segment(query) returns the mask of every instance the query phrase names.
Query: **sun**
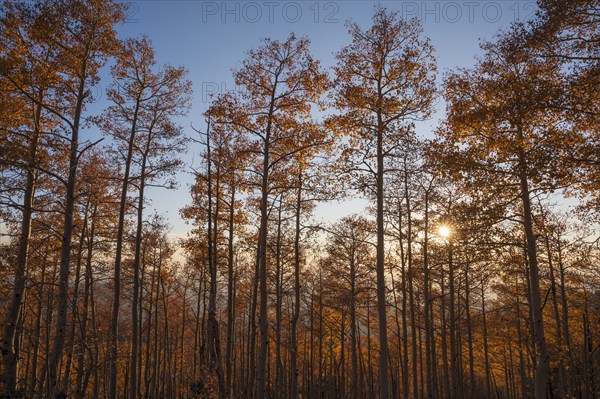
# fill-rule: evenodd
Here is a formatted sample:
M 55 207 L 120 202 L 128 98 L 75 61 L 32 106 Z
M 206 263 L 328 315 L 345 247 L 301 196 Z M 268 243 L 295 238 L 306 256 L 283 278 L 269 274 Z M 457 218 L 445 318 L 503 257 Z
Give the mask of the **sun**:
M 445 225 L 443 225 L 439 227 L 438 232 L 440 236 L 444 238 L 448 238 L 451 234 L 451 228 Z

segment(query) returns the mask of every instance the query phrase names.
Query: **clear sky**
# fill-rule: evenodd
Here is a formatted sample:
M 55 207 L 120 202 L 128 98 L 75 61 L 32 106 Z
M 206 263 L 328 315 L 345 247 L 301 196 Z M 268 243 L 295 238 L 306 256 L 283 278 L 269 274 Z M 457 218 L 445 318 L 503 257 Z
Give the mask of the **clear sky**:
M 311 40 L 313 53 L 326 68 L 334 64 L 334 53 L 349 41 L 345 20 L 354 20 L 364 27 L 369 27 L 375 1 L 261 1 L 139 0 L 129 2 L 130 10 L 127 23 L 118 29 L 123 37 L 144 34 L 149 36 L 154 45 L 158 62 L 185 66 L 193 83 L 192 109 L 188 117 L 180 121 L 189 135 L 193 134 L 190 124 L 203 128 L 202 112 L 208 108 L 210 95 L 235 90 L 231 75 L 231 69 L 239 66 L 246 50 L 258 46 L 260 38 L 284 39 L 292 31 Z M 491 39 L 498 30 L 508 27 L 512 21 L 526 19 L 536 11 L 535 1 L 524 0 L 476 1 L 441 1 L 435 0 L 399 1 L 380 1 L 386 7 L 399 11 L 404 18 L 418 17 L 424 25 L 424 35 L 430 38 L 435 49 L 440 75 L 451 68 L 472 66 L 479 51 L 479 40 Z M 165 216 L 173 227 L 173 236 L 183 236 L 189 228 L 179 216 L 179 209 L 190 201 L 189 188 L 193 177 L 188 173 L 182 173 L 178 178 L 180 185 L 178 190 L 153 189 L 149 194 L 152 201 L 147 210 L 147 214 L 155 210 Z M 343 206 L 336 204 L 323 205 L 317 211 L 317 217 L 334 218 L 350 211 L 358 211 L 361 201 Z M 433 119 L 418 126 L 418 135 L 429 136 L 443 114 L 443 104 L 438 103 L 436 115 Z M 199 160 L 196 154 L 200 149 L 192 145 L 188 154 L 183 155 L 188 167 Z M 100 108 L 106 105 L 101 94 L 102 88 L 109 84 L 109 79 L 103 79 L 99 89 L 99 101 L 94 106 Z

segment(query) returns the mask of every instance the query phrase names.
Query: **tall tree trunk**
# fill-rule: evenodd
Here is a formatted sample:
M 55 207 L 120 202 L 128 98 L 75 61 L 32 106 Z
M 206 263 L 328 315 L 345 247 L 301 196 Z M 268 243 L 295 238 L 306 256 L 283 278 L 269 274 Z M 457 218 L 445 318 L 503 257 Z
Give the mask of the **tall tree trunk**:
M 308 397 L 316 397 L 315 389 L 315 368 L 314 364 L 315 358 L 315 348 L 314 331 L 315 325 L 314 321 L 315 317 L 314 307 L 315 295 L 315 289 L 314 286 L 310 293 L 309 316 L 309 342 L 310 346 L 309 351 L 308 371 L 307 376 L 307 387 Z
M 145 392 L 144 396 L 148 396 L 151 387 L 150 372 L 150 368 L 153 363 L 151 361 L 151 355 L 153 324 L 153 317 L 157 310 L 152 311 L 158 306 L 154 300 L 154 288 L 157 277 L 156 268 L 156 263 L 154 263 L 152 272 L 151 273 L 150 289 L 147 314 L 147 319 L 146 344 L 145 357 L 146 361 L 144 366 L 144 370 Z M 200 297 L 198 297 L 198 319 L 200 319 L 199 313 L 200 303 Z M 199 278 L 199 291 L 204 278 Z M 196 337 L 198 334 L 196 330 Z
M 133 288 L 131 308 L 132 313 L 131 317 L 132 333 L 130 361 L 129 384 L 129 398 L 134 399 L 139 397 L 139 382 L 137 378 L 139 343 L 139 317 L 138 313 L 139 309 L 140 285 L 140 270 L 143 226 L 143 213 L 145 196 L 146 176 L 147 158 L 151 139 L 149 135 L 143 155 L 140 164 L 141 165 L 137 208 L 137 217 L 133 269 Z
M 468 261 L 465 265 L 465 307 L 467 330 L 468 349 L 469 363 L 469 380 L 470 384 L 469 399 L 475 399 L 477 391 L 474 364 L 473 334 L 473 327 L 471 322 L 470 305 L 470 291 L 469 268 L 469 264 Z
M 394 277 L 394 272 L 393 267 L 394 266 L 390 265 L 390 278 L 393 289 L 392 289 L 394 308 L 395 306 L 394 316 L 396 327 L 398 340 L 397 344 L 398 356 L 397 362 L 398 368 L 398 372 L 400 376 L 399 381 L 403 375 L 401 362 L 402 344 L 403 340 L 400 333 L 402 330 L 401 323 L 399 317 L 399 313 L 400 308 L 398 305 L 398 301 L 396 291 L 396 283 Z M 391 391 L 392 397 L 398 397 L 400 388 L 395 380 L 393 376 L 395 374 L 392 370 L 392 383 Z M 393 369 L 392 365 L 389 366 Z M 401 238 L 399 242 L 402 242 Z
M 118 361 L 118 328 L 120 304 L 121 280 L 121 264 L 123 245 L 124 226 L 131 166 L 135 139 L 137 130 L 137 123 L 140 104 L 140 98 L 138 97 L 135 105 L 131 128 L 128 143 L 127 154 L 119 204 L 119 215 L 117 229 L 114 270 L 113 279 L 113 298 L 110 328 L 110 374 L 109 399 L 116 399 L 117 395 Z
M 193 374 L 194 378 L 197 378 L 197 374 L 199 363 L 200 357 L 199 355 L 201 342 L 199 337 L 200 333 L 200 321 L 201 323 L 200 311 L 201 295 L 203 279 L 200 277 L 198 280 L 198 290 L 196 294 L 196 309 L 195 316 L 194 341 L 194 351 L 193 370 Z M 151 287 L 153 287 L 153 280 L 151 283 Z M 152 301 L 150 301 L 150 306 L 151 308 Z M 202 273 L 199 274 L 202 276 Z M 149 317 L 150 320 L 150 314 Z M 196 383 L 196 381 L 193 382 Z
M 29 381 L 29 386 L 27 392 L 30 398 L 34 398 L 36 397 L 39 380 L 38 379 L 38 367 L 39 353 L 41 344 L 40 339 L 41 339 L 42 319 L 42 312 L 44 305 L 48 306 L 50 304 L 44 302 L 44 290 L 46 279 L 46 273 L 47 259 L 45 256 L 42 261 L 40 273 L 41 277 L 40 283 L 37 290 L 37 305 L 36 318 L 33 341 L 34 347 L 32 357 L 33 357 L 31 369 L 31 377 Z M 39 379 L 43 381 L 43 376 Z
M 290 360 L 291 376 L 291 399 L 298 399 L 298 373 L 297 356 L 298 350 L 297 327 L 300 311 L 300 292 L 301 288 L 300 279 L 300 224 L 302 196 L 303 176 L 302 170 L 300 170 L 298 176 L 298 182 L 296 203 L 294 249 L 294 293 L 295 295 L 293 313 L 290 326 L 291 330 L 290 334 L 291 346 Z
M 412 244 L 413 240 L 412 235 L 412 212 L 408 182 L 408 171 L 405 169 L 404 178 L 405 198 L 407 210 L 407 252 L 408 274 L 408 283 L 409 303 L 411 322 L 411 330 L 412 378 L 412 398 L 418 398 L 418 379 L 417 358 L 418 354 L 416 326 L 416 307 L 414 297 L 414 287 L 413 276 L 414 272 L 413 267 Z
M 520 383 L 521 388 L 520 395 L 523 397 L 527 397 L 527 392 L 528 380 L 525 371 L 525 366 L 523 356 L 523 336 L 521 326 L 520 313 L 520 300 L 517 295 L 516 302 L 516 310 L 517 320 L 516 318 L 517 328 L 518 351 L 519 357 L 519 372 L 521 385 Z M 515 286 L 516 292 L 519 292 L 518 280 L 517 278 L 517 283 Z
M 85 270 L 84 281 L 84 293 L 82 309 L 83 313 L 81 318 L 80 335 L 80 339 L 78 347 L 76 373 L 75 398 L 81 398 L 85 396 L 85 392 L 83 388 L 83 381 L 86 364 L 85 356 L 87 343 L 87 329 L 89 306 L 91 295 L 92 260 L 95 236 L 95 224 L 97 212 L 97 205 L 93 204 L 90 226 L 87 243 L 87 250 Z
M 324 377 L 323 374 L 324 370 L 323 349 L 324 345 L 323 318 L 323 311 L 324 307 L 323 300 L 323 290 L 322 273 L 322 269 L 319 269 L 319 289 L 318 293 L 319 297 L 319 314 L 318 312 L 319 320 L 318 348 L 319 366 L 318 389 L 318 393 L 317 397 L 322 399 L 323 395 L 323 381 Z
M 275 103 L 275 98 L 277 90 L 277 77 L 276 75 L 272 90 L 263 145 L 263 162 L 261 174 L 261 190 L 260 213 L 259 242 L 259 284 L 260 300 L 259 319 L 260 341 L 256 378 L 257 399 L 266 399 L 266 373 L 268 340 L 268 324 L 267 303 L 268 299 L 267 290 L 267 245 L 268 223 L 268 206 L 269 184 L 270 160 L 270 143 Z
M 424 287 L 424 318 L 425 330 L 426 352 L 426 369 L 427 391 L 427 398 L 432 399 L 438 397 L 437 392 L 437 374 L 436 367 L 437 363 L 435 354 L 434 343 L 434 332 L 431 320 L 432 314 L 430 285 L 429 276 L 429 255 L 428 250 L 429 238 L 429 190 L 425 190 L 424 213 L 424 228 L 423 251 L 423 265 Z
M 93 300 L 90 303 L 91 320 L 93 336 L 93 348 L 94 350 L 92 355 L 93 359 L 92 363 L 94 367 L 90 367 L 87 371 L 83 386 L 82 391 L 86 392 L 92 372 L 94 376 L 94 383 L 92 389 L 92 397 L 99 397 L 100 384 L 99 373 L 100 364 L 99 360 L 100 352 L 98 334 L 98 325 L 96 315 L 96 306 Z M 90 297 L 95 299 L 94 277 L 91 270 L 91 264 L 90 266 L 89 272 L 90 282 Z
M 592 332 L 590 328 L 588 298 L 585 298 L 583 317 L 583 335 L 582 372 L 583 376 L 585 397 L 594 399 L 597 393 L 596 386 L 594 360 L 594 351 L 598 348 L 594 348 Z
M 456 308 L 455 312 L 456 318 L 456 329 L 455 334 L 456 340 L 457 364 L 458 398 L 464 398 L 465 394 L 465 389 L 464 380 L 465 382 L 464 372 L 465 368 L 463 358 L 463 335 L 461 329 L 460 315 L 463 314 L 462 307 L 462 303 L 460 273 L 457 273 L 457 280 L 455 285 L 456 289 Z
M 559 233 L 557 239 L 558 263 L 559 273 L 560 291 L 562 314 L 562 320 L 564 343 L 566 350 L 566 356 L 569 363 L 569 370 L 570 378 L 567 379 L 567 391 L 570 391 L 571 382 L 574 377 L 573 372 L 575 368 L 574 365 L 574 360 L 572 355 L 568 313 L 568 304 L 566 290 L 565 268 L 564 268 L 562 248 L 561 236 Z
M 276 315 L 275 326 L 275 390 L 274 397 L 279 399 L 282 392 L 282 388 L 283 368 L 281 352 L 281 335 L 282 313 L 282 285 L 283 283 L 281 259 L 281 229 L 282 217 L 283 195 L 280 195 L 277 220 L 277 226 L 275 256 L 275 311 Z
M 345 327 L 346 313 L 342 307 L 341 316 L 340 341 L 340 357 L 339 368 L 341 369 L 339 372 L 339 390 L 338 397 L 345 398 L 346 396 L 345 391 L 346 393 L 345 386 L 345 375 L 346 371 L 345 364 L 345 332 L 346 328 Z
M 357 346 L 357 332 L 356 297 L 356 262 L 353 248 L 350 264 L 351 275 L 350 279 L 351 285 L 350 312 L 350 324 L 351 352 L 352 376 L 350 396 L 351 399 L 358 399 L 359 395 L 358 359 Z
M 423 334 L 419 332 L 418 336 L 418 340 L 419 344 L 418 348 L 419 362 L 419 388 L 420 392 L 419 394 L 421 398 L 425 398 L 424 375 L 423 350 Z M 417 315 L 417 321 L 420 322 L 420 319 Z M 417 295 L 417 302 L 419 302 L 419 298 Z
M 226 349 L 225 361 L 226 363 L 226 386 L 228 395 L 233 395 L 232 365 L 233 349 L 234 347 L 233 336 L 235 325 L 234 312 L 235 304 L 234 269 L 234 239 L 235 217 L 235 195 L 236 191 L 235 186 L 235 171 L 232 171 L 232 177 L 230 187 L 231 193 L 229 214 L 228 257 L 228 275 L 227 298 L 227 326 Z
M 213 228 L 213 237 L 212 241 L 213 249 L 212 253 L 211 282 L 211 295 L 209 301 L 209 317 L 210 327 L 212 331 L 213 343 L 212 351 L 213 353 L 213 367 L 217 377 L 220 398 L 225 398 L 227 391 L 224 379 L 222 364 L 220 327 L 216 316 L 217 310 L 217 300 L 218 282 L 217 278 L 218 260 L 218 237 L 219 219 L 221 200 L 220 202 L 221 178 L 220 163 L 218 162 L 216 166 L 215 197 L 215 208 Z
M 90 202 L 89 197 L 85 205 L 82 224 L 77 251 L 76 267 L 72 297 L 72 304 L 71 329 L 69 335 L 69 341 L 67 347 L 67 357 L 65 363 L 65 369 L 64 380 L 61 382 L 68 396 L 70 389 L 69 389 L 74 348 L 75 344 L 75 337 L 76 329 L 80 316 L 78 315 L 79 311 L 79 289 L 81 273 L 81 267 L 83 260 L 84 243 L 87 233 L 88 235 L 87 229 L 89 214 Z
M 408 364 L 408 331 L 407 316 L 408 312 L 407 293 L 407 283 L 406 260 L 404 253 L 404 244 L 402 228 L 403 225 L 402 220 L 402 211 L 400 201 L 398 207 L 399 242 L 401 261 L 401 276 L 402 282 L 401 284 L 402 296 L 402 365 L 401 370 L 402 376 L 402 395 L 404 399 L 408 399 L 410 395 Z
M 449 288 L 449 331 L 450 357 L 451 381 L 451 398 L 459 398 L 459 385 L 460 383 L 458 359 L 458 351 L 456 339 L 456 320 L 455 303 L 456 299 L 455 282 L 453 258 L 453 242 L 449 237 L 448 246 L 449 284 L 448 290 Z
M 85 90 L 85 76 L 81 76 L 79 83 L 71 134 L 69 153 L 69 169 L 66 187 L 63 232 L 62 236 L 58 290 L 58 297 L 55 336 L 48 364 L 48 377 L 50 397 L 52 399 L 63 394 L 59 376 L 59 364 L 63 353 L 68 317 L 69 302 L 68 297 L 70 264 L 71 258 L 71 249 L 74 226 L 74 218 L 75 192 L 78 166 L 79 128 L 84 101 L 86 97 Z
M 142 240 L 141 246 L 142 244 L 141 259 L 140 258 L 141 266 L 139 284 L 138 325 L 138 349 L 137 356 L 139 360 L 136 372 L 137 375 L 138 393 L 141 397 L 141 391 L 143 378 L 142 374 L 144 361 L 142 356 L 143 352 L 143 338 L 144 332 L 143 330 L 144 320 L 143 316 L 144 312 L 144 282 L 146 274 L 146 259 L 147 249 Z
M 160 290 L 162 277 L 161 275 L 162 261 L 161 263 L 162 255 L 162 248 L 159 242 L 159 256 L 158 261 L 155 260 L 154 272 L 156 275 L 155 279 L 156 283 L 155 309 L 154 312 L 154 325 L 153 329 L 149 329 L 149 331 L 153 330 L 153 349 L 151 353 L 153 358 L 152 365 L 152 373 L 149 387 L 149 391 L 154 397 L 158 397 L 159 358 L 160 352 L 158 335 L 159 331 L 159 325 L 158 321 L 159 317 L 159 312 Z
M 546 250 L 548 258 L 549 275 L 551 284 L 551 288 L 552 302 L 555 322 L 556 324 L 556 342 L 558 347 L 562 352 L 563 344 L 562 335 L 561 320 L 558 304 L 558 300 L 555 277 L 554 270 L 553 257 L 550 245 L 550 240 L 547 233 L 544 238 L 545 240 Z M 558 391 L 559 397 L 564 397 L 568 395 L 565 387 L 565 371 L 562 353 L 559 355 L 558 368 Z
M 523 212 L 523 221 L 527 245 L 527 251 L 529 262 L 529 272 L 531 292 L 531 307 L 534 336 L 538 353 L 537 359 L 537 363 L 534 374 L 535 384 L 534 394 L 536 399 L 545 399 L 547 390 L 549 359 L 543 321 L 541 298 L 539 270 L 538 265 L 536 243 L 536 238 L 533 228 L 533 219 L 531 209 L 529 184 L 527 174 L 527 169 L 524 152 L 521 150 L 519 154 L 520 178 L 521 197 Z
M 18 322 L 23 308 L 26 285 L 26 272 L 28 257 L 33 209 L 37 178 L 36 163 L 40 133 L 41 114 L 42 106 L 38 103 L 35 107 L 34 126 L 33 134 L 29 141 L 25 186 L 22 207 L 22 213 L 17 256 L 15 264 L 15 274 L 12 293 L 5 320 L 2 341 L 2 367 L 3 373 L 1 378 L 4 395 L 9 398 L 16 394 L 17 384 L 18 363 L 19 359 L 18 350 L 15 344 L 16 337 L 20 334 L 17 330 Z
M 258 303 L 258 297 L 260 274 L 260 239 L 257 248 L 257 255 L 255 261 L 255 269 L 252 296 L 249 319 L 250 323 L 248 346 L 248 375 L 246 393 L 247 397 L 254 397 L 256 386 L 256 353 L 256 339 L 257 333 L 256 314 Z
M 388 359 L 389 355 L 388 351 L 387 328 L 386 294 L 385 269 L 384 230 L 384 163 L 383 140 L 384 126 L 381 112 L 377 112 L 377 165 L 376 188 L 376 222 L 377 236 L 376 259 L 377 301 L 379 324 L 379 339 L 380 343 L 379 358 L 379 373 L 380 399 L 387 399 L 389 394 L 388 381 L 389 372 L 388 369 Z M 379 99 L 383 98 L 381 91 L 381 82 L 378 80 L 378 89 Z
M 486 397 L 491 398 L 491 373 L 489 357 L 488 336 L 486 311 L 485 302 L 485 282 L 482 276 L 481 287 L 481 297 L 482 315 L 482 319 L 484 354 L 485 367 L 486 381 Z
M 56 283 L 56 278 L 58 271 L 59 261 L 53 260 L 52 269 L 49 281 L 50 285 L 46 293 L 46 301 L 44 333 L 44 355 L 43 362 L 44 364 L 40 374 L 39 384 L 36 390 L 37 398 L 50 397 L 50 386 L 48 383 L 49 363 L 49 359 L 51 352 L 52 327 L 54 322 L 55 289 Z
M 440 268 L 440 287 L 441 293 L 440 298 L 441 330 L 441 342 L 443 369 L 444 387 L 443 391 L 445 397 L 451 397 L 452 393 L 450 382 L 450 374 L 448 364 L 448 350 L 447 346 L 448 344 L 447 329 L 446 306 L 446 297 L 444 275 L 444 270 L 443 265 Z
M 532 368 L 537 361 L 537 357 L 538 353 L 536 349 L 536 342 L 533 335 L 533 328 L 534 330 L 531 303 L 531 287 L 527 253 L 526 244 L 523 248 L 525 263 L 524 270 L 527 304 L 527 325 L 529 329 L 528 331 L 527 338 L 533 338 L 531 339 L 519 338 L 519 345 L 526 348 L 529 356 L 522 362 L 526 371 L 525 375 L 527 379 L 526 380 L 531 389 L 530 395 L 532 398 L 535 394 L 535 384 L 529 384 L 529 380 L 536 382 L 531 374 L 531 373 L 536 371 Z M 525 350 L 521 347 L 521 354 Z
M 371 319 L 371 304 L 370 298 L 368 295 L 366 304 L 367 310 L 367 358 L 368 390 L 369 394 L 368 397 L 375 397 L 374 377 L 372 369 L 372 349 Z

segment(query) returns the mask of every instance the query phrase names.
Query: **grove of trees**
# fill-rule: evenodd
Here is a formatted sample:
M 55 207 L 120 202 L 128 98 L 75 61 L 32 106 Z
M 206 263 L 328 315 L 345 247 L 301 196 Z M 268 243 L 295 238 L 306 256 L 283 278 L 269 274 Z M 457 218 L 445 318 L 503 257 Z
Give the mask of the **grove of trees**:
M 215 96 L 202 116 L 203 124 L 184 127 L 192 102 L 192 83 L 185 67 L 161 63 L 149 37 L 122 38 L 118 31 L 128 12 L 128 3 L 112 0 L 3 1 L 0 7 L 0 316 L 2 322 L 0 398 L 352 398 L 499 398 L 600 398 L 600 97 L 600 3 L 596 0 L 538 0 L 538 12 L 528 22 L 516 22 L 483 43 L 473 66 L 437 73 L 435 50 L 417 19 L 405 20 L 397 12 L 376 4 L 369 27 L 349 21 L 347 38 L 329 69 L 312 54 L 309 37 L 266 38 L 245 53 L 232 75 L 238 91 Z M 191 228 L 185 239 L 171 239 L 169 220 L 149 210 L 149 189 L 175 189 L 181 173 L 194 173 L 188 205 L 179 211 Z M 317 217 L 320 204 L 343 206 L 356 197 L 370 202 L 338 220 Z M 440 102 L 447 108 L 439 125 L 424 138 L 415 132 L 420 123 L 431 118 Z M 105 110 L 91 112 L 101 77 L 106 86 Z M 195 153 L 200 165 L 185 165 L 184 151 Z

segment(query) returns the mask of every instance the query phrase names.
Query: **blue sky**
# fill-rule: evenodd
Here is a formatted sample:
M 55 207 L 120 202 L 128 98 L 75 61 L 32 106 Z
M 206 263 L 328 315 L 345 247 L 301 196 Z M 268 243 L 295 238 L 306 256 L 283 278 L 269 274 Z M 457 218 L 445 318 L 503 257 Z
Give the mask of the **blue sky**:
M 193 83 L 192 109 L 188 117 L 180 121 L 189 135 L 193 134 L 190 124 L 203 128 L 202 114 L 208 106 L 210 94 L 235 90 L 230 70 L 239 65 L 246 50 L 257 46 L 261 38 L 283 39 L 291 32 L 311 38 L 313 53 L 326 68 L 334 64 L 334 53 L 349 41 L 345 21 L 354 20 L 364 27 L 369 26 L 375 1 L 214 1 L 188 0 L 183 1 L 143 0 L 129 2 L 130 10 L 127 22 L 118 29 L 122 37 L 148 35 L 153 42 L 158 62 L 185 66 Z M 423 24 L 425 36 L 429 37 L 435 49 L 440 75 L 451 68 L 472 66 L 479 51 L 479 40 L 491 39 L 498 30 L 509 26 L 512 21 L 526 19 L 536 11 L 535 1 L 525 0 L 477 1 L 396 1 L 380 1 L 386 7 L 399 11 L 404 18 L 418 17 Z M 173 236 L 182 236 L 190 229 L 179 216 L 179 209 L 189 202 L 189 186 L 192 180 L 191 175 L 182 173 L 178 178 L 180 185 L 177 191 L 154 189 L 149 193 L 152 202 L 147 209 L 147 214 L 154 211 L 163 214 L 171 223 Z M 317 209 L 317 218 L 333 219 L 351 211 L 359 211 L 364 202 L 357 200 L 342 206 L 335 204 L 323 205 Z M 419 124 L 416 132 L 422 136 L 429 136 L 443 115 L 443 104 L 438 102 L 436 114 L 432 120 Z M 184 157 L 188 167 L 199 159 L 194 154 L 201 150 L 193 145 Z M 98 103 L 93 106 L 98 109 L 106 105 L 100 94 Z M 109 84 L 109 79 L 103 79 L 99 90 Z

